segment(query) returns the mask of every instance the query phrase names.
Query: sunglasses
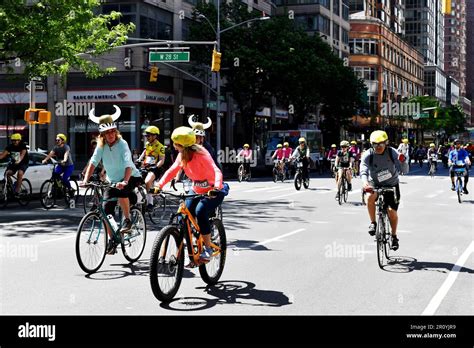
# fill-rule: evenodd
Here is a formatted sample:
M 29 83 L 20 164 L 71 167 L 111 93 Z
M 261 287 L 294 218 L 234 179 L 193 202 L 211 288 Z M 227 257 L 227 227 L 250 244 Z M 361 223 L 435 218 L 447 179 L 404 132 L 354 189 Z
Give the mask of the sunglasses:
M 16 139 L 14 140 L 11 141 L 13 142 L 19 142 L 21 140 Z
M 153 136 L 155 134 L 147 133 L 144 135 L 147 137 Z
M 55 139 L 56 142 L 61 141 L 61 139 Z
M 115 130 L 107 130 L 109 131 L 105 131 L 103 134 L 107 135 L 110 134 L 115 134 Z
M 372 146 L 375 147 L 381 147 L 385 145 L 385 143 L 372 143 Z

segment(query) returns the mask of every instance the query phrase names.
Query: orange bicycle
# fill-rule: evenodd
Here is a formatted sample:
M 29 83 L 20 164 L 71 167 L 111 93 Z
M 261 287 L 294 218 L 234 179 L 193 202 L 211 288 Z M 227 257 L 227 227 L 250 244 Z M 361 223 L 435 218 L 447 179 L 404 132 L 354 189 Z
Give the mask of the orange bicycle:
M 201 262 L 199 258 L 204 246 L 203 238 L 196 220 L 187 208 L 184 201 L 187 198 L 203 197 L 207 195 L 165 192 L 161 192 L 162 197 L 169 195 L 182 199 L 177 211 L 170 217 L 169 224 L 160 230 L 153 244 L 150 261 L 150 282 L 153 293 L 157 299 L 163 302 L 168 302 L 172 300 L 178 291 L 183 276 L 185 248 L 186 246 L 190 263 L 187 267 L 194 268 L 199 266 L 199 273 L 206 284 L 213 285 L 217 283 L 223 272 L 226 256 L 226 239 L 225 230 L 221 220 L 213 212 L 209 218 L 211 226 L 211 246 L 213 250 L 212 256 L 209 262 Z

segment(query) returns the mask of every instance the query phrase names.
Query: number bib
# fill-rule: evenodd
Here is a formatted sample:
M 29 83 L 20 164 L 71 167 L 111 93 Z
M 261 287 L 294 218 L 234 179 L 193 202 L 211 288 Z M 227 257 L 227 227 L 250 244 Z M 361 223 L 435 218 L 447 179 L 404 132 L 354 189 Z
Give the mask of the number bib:
M 380 183 L 381 182 L 385 181 L 393 177 L 389 170 L 383 170 L 377 173 L 377 179 Z

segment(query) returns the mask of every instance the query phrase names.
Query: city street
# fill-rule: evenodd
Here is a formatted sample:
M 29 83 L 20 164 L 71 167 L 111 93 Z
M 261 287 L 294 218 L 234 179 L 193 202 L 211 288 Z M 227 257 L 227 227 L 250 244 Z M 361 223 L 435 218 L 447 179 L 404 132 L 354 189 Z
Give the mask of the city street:
M 393 253 L 393 262 L 381 270 L 378 265 L 374 238 L 367 233 L 369 222 L 366 207 L 361 204 L 361 179 L 354 179 L 348 202 L 340 207 L 335 199 L 335 179 L 312 175 L 309 189 L 296 191 L 292 181 L 274 183 L 270 178 L 257 178 L 249 182 L 229 181 L 230 191 L 224 202 L 223 209 L 228 245 L 225 269 L 217 286 L 207 288 L 196 269 L 185 269 L 183 281 L 175 300 L 165 306 L 153 297 L 149 281 L 149 260 L 151 247 L 159 229 L 147 221 L 148 230 L 147 243 L 141 259 L 131 266 L 120 252 L 112 256 L 107 256 L 100 270 L 88 277 L 77 264 L 74 245 L 77 226 L 83 214 L 82 204 L 71 210 L 61 206 L 46 212 L 36 199 L 25 209 L 14 202 L 0 212 L 0 314 L 81 314 L 86 315 L 105 314 L 150 315 L 156 314 L 285 315 L 291 314 L 320 315 L 332 314 L 343 315 L 416 315 L 425 314 L 448 315 L 474 315 L 474 240 L 474 187 L 469 183 L 470 194 L 463 196 L 463 203 L 459 204 L 455 193 L 451 191 L 446 169 L 441 169 L 433 180 L 427 174 L 426 163 L 422 170 L 415 165 L 409 175 L 401 177 L 401 195 L 399 231 L 400 249 Z

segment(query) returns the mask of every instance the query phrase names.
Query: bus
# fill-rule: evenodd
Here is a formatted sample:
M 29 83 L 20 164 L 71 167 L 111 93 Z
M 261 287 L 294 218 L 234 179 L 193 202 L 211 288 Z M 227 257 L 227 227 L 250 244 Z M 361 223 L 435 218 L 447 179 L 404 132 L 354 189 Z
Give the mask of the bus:
M 266 143 L 265 164 L 267 166 L 273 166 L 274 164 L 271 158 L 278 144 L 282 144 L 287 141 L 293 150 L 299 145 L 298 140 L 300 137 L 304 137 L 310 149 L 310 157 L 313 162 L 313 166 L 321 160 L 322 160 L 325 154 L 321 152 L 323 145 L 322 133 L 320 130 L 310 129 L 300 129 L 296 130 L 287 130 L 267 131 Z

